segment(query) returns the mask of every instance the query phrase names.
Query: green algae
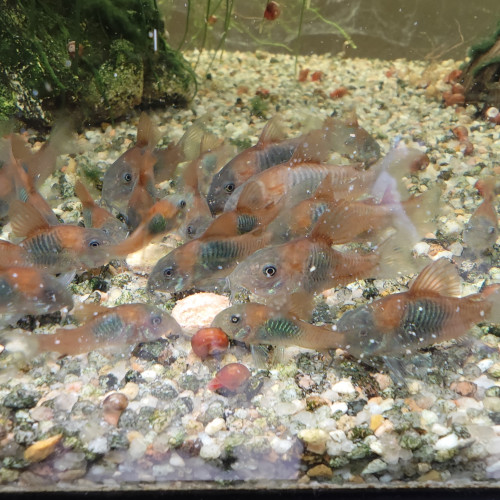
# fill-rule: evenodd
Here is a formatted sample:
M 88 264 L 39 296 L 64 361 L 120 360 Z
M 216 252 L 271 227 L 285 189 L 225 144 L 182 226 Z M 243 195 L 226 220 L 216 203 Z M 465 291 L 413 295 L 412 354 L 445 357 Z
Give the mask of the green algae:
M 71 110 L 75 119 L 93 123 L 122 116 L 141 103 L 148 105 L 186 101 L 192 97 L 195 87 L 195 75 L 180 53 L 170 48 L 163 37 L 164 28 L 154 0 L 88 0 L 69 3 L 58 0 L 16 2 L 12 0 L 0 0 L 0 7 L 3 14 L 0 20 L 0 59 L 2 63 L 0 74 L 0 119 L 5 119 L 15 114 L 28 123 L 40 126 L 51 125 L 60 110 Z M 149 34 L 155 31 L 157 35 L 155 48 Z

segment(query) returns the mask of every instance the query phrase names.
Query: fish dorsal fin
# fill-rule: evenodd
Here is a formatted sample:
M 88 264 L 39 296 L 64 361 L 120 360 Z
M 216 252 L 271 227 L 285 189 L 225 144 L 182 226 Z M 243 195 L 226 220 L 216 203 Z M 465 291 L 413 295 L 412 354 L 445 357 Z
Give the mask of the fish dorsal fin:
M 342 121 L 344 125 L 344 126 L 348 127 L 357 128 L 359 127 L 358 117 L 355 109 L 351 109 L 345 113 L 342 117 Z
M 313 199 L 319 201 L 331 201 L 335 199 L 333 187 L 333 182 L 332 173 L 330 172 L 321 182 L 314 193 Z
M 75 306 L 72 312 L 72 314 L 78 322 L 84 322 L 88 321 L 110 309 L 99 304 L 91 303 L 82 303 Z
M 282 122 L 283 118 L 280 114 L 276 114 L 267 122 L 262 131 L 258 141 L 256 145 L 257 148 L 262 148 L 271 143 L 279 142 L 285 139 L 285 134 L 284 130 L 282 126 Z
M 309 237 L 312 241 L 320 241 L 324 242 L 330 246 L 348 243 L 352 240 L 352 229 L 350 225 L 349 201 L 344 200 L 330 202 L 327 210 L 320 217 L 314 225 Z
M 330 157 L 330 147 L 331 137 L 334 129 L 333 120 L 332 118 L 326 118 L 322 128 L 313 130 L 302 136 L 298 145 L 289 161 L 290 165 L 308 162 L 315 163 L 322 163 L 327 161 Z
M 15 159 L 19 160 L 23 160 L 32 156 L 31 152 L 28 148 L 27 143 L 23 137 L 19 134 L 14 133 L 9 135 L 10 142 L 13 155 Z
M 199 162 L 195 160 L 192 160 L 185 166 L 182 173 L 182 177 L 184 184 L 184 188 L 192 191 L 193 193 L 198 194 L 199 192 L 199 181 L 198 174 Z
M 264 196 L 261 184 L 257 181 L 253 181 L 249 180 L 243 187 L 236 206 L 236 211 L 245 211 L 263 208 L 266 204 L 264 200 Z
M 14 200 L 10 205 L 9 214 L 13 234 L 17 237 L 27 237 L 37 232 L 38 231 L 48 229 L 50 226 L 41 213 L 32 205 L 22 202 L 18 200 Z
M 495 190 L 496 178 L 492 176 L 489 176 L 482 178 L 477 181 L 474 186 L 478 191 L 483 198 L 488 201 L 493 200 L 495 194 Z
M 84 207 L 92 207 L 96 205 L 94 200 L 91 195 L 86 186 L 78 179 L 75 184 L 74 191 L 76 195 L 79 199 Z
M 238 231 L 235 231 L 234 214 L 233 212 L 223 212 L 213 221 L 203 233 L 201 237 L 202 239 L 214 237 L 219 237 L 236 236 Z
M 211 152 L 219 148 L 223 144 L 224 140 L 223 138 L 219 138 L 214 134 L 205 132 L 201 138 L 200 149 L 200 156 L 206 153 Z
M 201 148 L 201 144 L 205 131 L 203 127 L 204 119 L 199 119 L 189 127 L 179 141 L 178 145 L 181 149 L 183 153 L 185 161 L 190 161 L 194 160 L 199 157 Z
M 140 116 L 138 125 L 137 130 L 137 135 L 136 146 L 141 148 L 147 146 L 151 148 L 155 146 L 158 141 L 158 133 L 156 127 L 153 123 L 150 117 L 143 111 Z
M 454 297 L 459 297 L 461 292 L 461 283 L 455 267 L 451 262 L 444 258 L 436 261 L 430 264 L 423 269 L 414 281 L 411 286 L 408 293 L 415 296 L 422 295 L 438 295 Z

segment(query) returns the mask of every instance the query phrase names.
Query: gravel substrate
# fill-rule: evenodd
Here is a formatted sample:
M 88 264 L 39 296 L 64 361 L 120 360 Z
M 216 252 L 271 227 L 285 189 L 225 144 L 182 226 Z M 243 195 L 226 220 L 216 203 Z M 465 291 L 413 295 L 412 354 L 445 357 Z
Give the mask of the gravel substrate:
M 343 358 L 339 351 L 334 360 L 315 352 L 290 347 L 285 354 L 285 363 L 257 371 L 249 351 L 240 346 L 232 348 L 219 360 L 200 361 L 191 350 L 189 336 L 228 304 L 225 298 L 217 296 L 215 304 L 195 295 L 185 298 L 174 313 L 189 334 L 177 339 L 162 340 L 122 353 L 97 352 L 59 359 L 47 352 L 28 360 L 4 353 L 0 393 L 0 481 L 6 489 L 117 489 L 132 485 L 175 481 L 288 480 L 290 486 L 322 483 L 334 485 L 390 485 L 427 483 L 461 485 L 475 481 L 490 485 L 500 478 L 500 326 L 478 325 L 466 341 L 443 343 L 407 360 L 408 387 L 396 387 L 382 366 L 377 370 Z M 298 57 L 297 69 L 311 69 L 306 82 L 298 82 L 294 57 L 264 53 L 226 53 L 209 67 L 213 54 L 203 52 L 196 70 L 200 78 L 198 93 L 188 108 L 151 112 L 162 135 L 161 146 L 178 140 L 195 119 L 207 114 L 207 129 L 243 148 L 255 143 L 267 119 L 279 110 L 291 137 L 300 134 L 313 120 L 355 107 L 361 125 L 375 137 L 385 152 L 400 140 L 427 153 L 432 163 L 406 184 L 411 193 L 423 192 L 437 183 L 443 194 L 435 232 L 414 248 L 418 254 L 455 259 L 463 281 L 463 296 L 478 291 L 484 283 L 500 283 L 499 243 L 482 262 L 469 261 L 463 252 L 462 229 L 481 200 L 473 184 L 482 176 L 500 174 L 500 127 L 476 118 L 476 108 L 443 107 L 441 93 L 450 88 L 443 78 L 461 62 L 389 61 L 333 58 L 325 56 Z M 43 191 L 66 222 L 80 221 L 80 206 L 72 192 L 76 177 L 95 166 L 103 171 L 135 142 L 137 116 L 129 121 L 87 130 L 79 136 L 76 155 L 61 157 L 61 170 L 45 183 Z M 86 273 L 71 284 L 76 303 L 98 301 L 107 306 L 136 301 L 154 301 L 171 310 L 176 302 L 166 294 L 149 297 L 144 288 L 151 265 L 177 241 L 172 238 L 148 250 L 142 267 L 140 255 L 132 256 L 130 269 L 120 265 L 96 275 Z M 386 294 L 405 290 L 410 277 L 395 280 L 360 281 L 325 293 L 316 310 L 316 322 L 334 319 L 347 309 Z M 252 381 L 243 393 L 224 397 L 206 388 L 219 367 L 239 360 L 252 370 Z M 108 394 L 119 390 L 130 400 L 115 426 L 104 401 Z M 451 131 L 459 124 L 468 128 L 472 154 Z M 51 332 L 60 318 L 57 314 L 34 328 L 34 333 Z M 330 93 L 343 86 L 349 92 L 337 100 Z M 313 72 L 323 72 L 318 81 L 311 81 Z M 186 56 L 196 62 L 197 53 Z

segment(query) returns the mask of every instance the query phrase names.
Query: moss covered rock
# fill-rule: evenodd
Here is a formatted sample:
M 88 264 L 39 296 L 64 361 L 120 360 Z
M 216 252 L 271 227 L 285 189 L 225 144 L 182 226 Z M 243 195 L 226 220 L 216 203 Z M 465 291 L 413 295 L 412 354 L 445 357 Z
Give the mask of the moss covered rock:
M 94 123 L 121 117 L 138 105 L 167 104 L 173 102 L 186 102 L 194 94 L 195 78 L 189 65 L 178 52 L 171 49 L 163 38 L 164 27 L 154 0 L 76 0 L 72 3 L 61 0 L 32 0 L 25 2 L 10 0 L 0 0 L 0 120 L 15 116 L 35 126 L 47 126 L 52 124 L 55 115 L 63 110 L 72 112 L 78 120 Z

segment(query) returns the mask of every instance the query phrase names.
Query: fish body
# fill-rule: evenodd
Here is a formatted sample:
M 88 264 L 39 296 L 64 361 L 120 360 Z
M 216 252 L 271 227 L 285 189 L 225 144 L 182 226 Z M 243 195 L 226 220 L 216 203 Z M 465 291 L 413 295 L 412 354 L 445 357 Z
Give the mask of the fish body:
M 61 224 L 56 226 L 50 226 L 43 217 L 34 207 L 15 200 L 12 204 L 9 213 L 14 236 L 26 238 L 18 245 L 25 251 L 24 255 L 28 264 L 37 267 L 41 267 L 52 273 L 57 273 L 75 270 L 79 271 L 105 264 L 107 262 L 97 250 L 101 247 L 111 243 L 110 237 L 100 229 L 84 228 L 78 226 Z
M 82 204 L 82 214 L 84 221 L 85 227 L 90 228 L 95 228 L 100 229 L 108 235 L 114 243 L 121 241 L 126 238 L 128 232 L 121 222 L 107 210 L 96 203 L 87 189 L 82 182 L 78 180 L 75 185 L 75 192 Z
M 468 248 L 477 256 L 491 249 L 498 237 L 498 216 L 494 201 L 495 199 L 495 187 L 496 179 L 492 177 L 480 180 L 476 183 L 476 187 L 483 197 L 483 201 L 471 216 L 467 224 L 463 234 L 463 239 Z
M 463 337 L 473 325 L 483 321 L 500 322 L 500 285 L 486 286 L 482 292 L 459 298 L 460 281 L 453 265 L 443 258 L 427 266 L 419 275 L 407 292 L 393 294 L 345 313 L 337 323 L 337 333 L 344 338 L 341 342 L 350 353 L 359 358 L 374 356 L 395 356 L 411 352 L 435 343 Z
M 217 314 L 213 321 L 211 326 L 223 330 L 229 338 L 243 342 L 250 345 L 271 345 L 280 347 L 297 346 L 321 351 L 339 347 L 342 337 L 337 338 L 336 333 L 330 329 L 313 325 L 299 319 L 293 315 L 265 305 L 256 303 L 245 303 L 231 306 Z
M 157 239 L 178 227 L 182 215 L 185 208 L 183 198 L 173 194 L 169 199 L 164 199 L 157 202 L 150 208 L 137 228 L 125 239 L 118 243 L 103 247 L 100 252 L 108 255 L 108 259 L 113 258 L 121 258 L 138 251 L 154 240 Z M 104 256 L 102 260 L 107 260 Z
M 260 248 L 264 247 L 270 241 L 270 235 L 266 233 L 256 234 L 252 232 L 237 237 L 229 236 L 230 237 L 217 236 L 197 239 L 188 242 L 181 246 L 174 249 L 168 254 L 159 260 L 152 270 L 148 282 L 149 291 L 160 290 L 170 292 L 179 292 L 197 286 L 205 286 L 221 278 L 225 278 L 237 264 Z
M 38 269 L 26 267 L 11 267 L 0 270 L 0 324 L 12 324 L 24 315 L 37 315 L 53 313 L 64 308 L 70 310 L 73 306 L 73 300 L 71 294 L 58 279 Z
M 82 326 L 74 329 L 58 329 L 53 335 L 42 335 L 36 336 L 38 351 L 51 351 L 58 352 L 63 355 L 75 355 L 88 352 L 99 348 L 118 347 L 153 341 L 163 336 L 176 335 L 180 334 L 182 330 L 176 321 L 169 314 L 154 306 L 145 304 L 126 304 L 110 308 L 103 308 Z
M 213 178 L 207 197 L 208 204 L 213 215 L 222 212 L 227 200 L 238 187 L 254 175 L 274 165 L 286 162 L 291 158 L 297 146 L 300 142 L 299 138 L 284 140 L 284 135 L 281 127 L 279 115 L 275 115 L 265 126 L 256 145 L 242 151 L 226 164 Z
M 30 265 L 28 256 L 26 250 L 20 246 L 4 240 L 0 240 L 0 253 L 1 257 L 0 262 L 0 269 L 8 268 L 13 267 L 25 267 Z
M 369 253 L 341 252 L 331 248 L 329 242 L 305 237 L 280 245 L 264 248 L 259 250 L 239 264 L 229 276 L 230 287 L 242 287 L 263 298 L 274 301 L 280 299 L 285 301 L 288 295 L 300 290 L 310 294 L 339 286 L 343 286 L 358 279 L 384 277 L 389 277 L 404 269 L 412 266 L 409 256 L 406 260 L 403 252 L 399 251 L 392 240 L 388 240 L 380 249 Z

